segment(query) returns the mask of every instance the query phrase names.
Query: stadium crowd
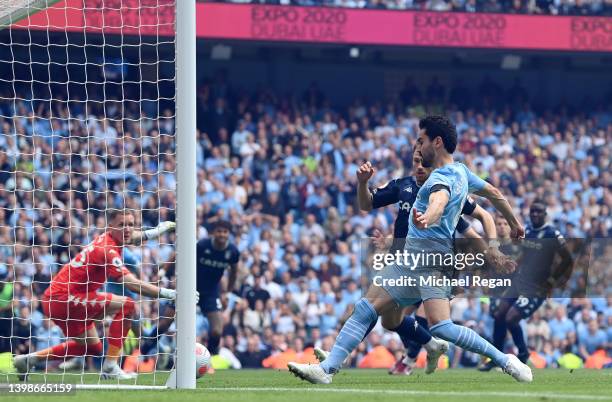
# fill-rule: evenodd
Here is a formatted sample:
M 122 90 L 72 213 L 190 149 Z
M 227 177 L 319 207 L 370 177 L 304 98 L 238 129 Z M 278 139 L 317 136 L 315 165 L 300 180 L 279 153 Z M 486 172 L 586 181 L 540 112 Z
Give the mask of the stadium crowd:
M 397 99 L 388 102 L 356 100 L 346 108 L 334 107 L 315 83 L 300 95 L 282 95 L 267 88 L 254 93 L 235 91 L 222 73 L 198 87 L 198 105 L 197 194 L 199 237 L 207 236 L 209 225 L 219 219 L 230 221 L 234 230 L 232 240 L 241 250 L 239 288 L 222 296 L 225 323 L 220 360 L 215 364 L 236 367 L 283 367 L 287 360 L 312 358 L 305 349 L 315 344 L 329 350 L 338 327 L 360 296 L 359 241 L 377 228 L 390 236 L 397 206 L 393 205 L 370 213 L 357 210 L 355 170 L 362 161 L 370 159 L 377 170 L 372 182 L 379 185 L 411 173 L 411 156 L 419 115 L 445 110 L 456 122 L 459 134 L 458 159 L 503 190 L 520 216 L 527 218 L 529 204 L 535 197 L 546 199 L 550 219 L 566 237 L 609 238 L 612 230 L 610 179 L 612 111 L 605 102 L 588 112 L 561 105 L 554 110 L 533 110 L 526 91 L 518 82 L 507 91 L 486 78 L 478 88 L 444 87 L 436 81 L 421 88 L 408 79 Z M 0 351 L 24 352 L 60 342 L 62 332 L 41 315 L 38 300 L 53 273 L 105 228 L 105 206 L 124 201 L 137 212 L 138 225 L 153 227 L 160 221 L 174 219 L 176 181 L 173 112 L 165 109 L 157 119 L 157 104 L 110 101 L 103 106 L 95 102 L 37 102 L 20 92 L 17 97 L 4 93 L 0 113 Z M 597 283 L 590 298 L 551 298 L 526 324 L 533 360 L 546 367 L 593 364 L 593 356 L 609 360 L 612 344 L 612 300 L 609 285 Z M 389 365 L 403 351 L 398 337 L 377 327 L 357 352 L 350 364 L 365 366 Z M 171 233 L 157 241 L 130 248 L 140 262 L 136 268 L 142 278 L 158 282 L 158 267 L 171 257 L 175 237 Z M 490 337 L 489 298 L 465 298 L 454 301 L 451 317 Z M 143 300 L 140 305 L 143 326 L 155 321 L 158 313 L 158 301 Z M 454 350 L 449 365 L 470 367 L 479 363 L 477 357 Z M 198 326 L 202 341 L 206 340 L 207 321 L 199 315 Z M 593 262 L 594 269 L 610 267 L 609 252 L 604 260 Z
M 219 0 L 223 2 L 284 5 L 342 7 L 355 8 L 405 10 L 442 11 L 498 13 L 525 14 L 566 15 L 612 15 L 612 3 L 608 0 Z

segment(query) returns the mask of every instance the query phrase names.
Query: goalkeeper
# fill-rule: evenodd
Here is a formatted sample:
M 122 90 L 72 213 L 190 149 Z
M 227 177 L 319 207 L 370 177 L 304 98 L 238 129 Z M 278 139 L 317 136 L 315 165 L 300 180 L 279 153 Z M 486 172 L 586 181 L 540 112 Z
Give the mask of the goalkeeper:
M 154 298 L 175 299 L 175 290 L 162 288 L 140 280 L 125 267 L 121 257 L 122 247 L 127 244 L 138 244 L 145 240 L 156 238 L 175 227 L 174 222 L 162 222 L 156 228 L 145 231 L 134 231 L 134 216 L 129 210 L 113 209 L 108 212 L 109 229 L 97 237 L 57 273 L 42 298 L 42 305 L 45 315 L 60 327 L 68 340 L 55 346 L 31 354 L 16 356 L 13 364 L 24 380 L 29 370 L 39 362 L 64 359 L 87 355 L 102 355 L 103 349 L 95 324 L 108 316 L 113 317 L 108 332 L 108 350 L 102 366 L 102 378 L 129 379 L 134 376 L 123 372 L 118 363 L 124 338 L 130 329 L 131 319 L 135 310 L 135 304 L 133 298 L 97 291 L 109 280 L 122 283 L 131 291 Z

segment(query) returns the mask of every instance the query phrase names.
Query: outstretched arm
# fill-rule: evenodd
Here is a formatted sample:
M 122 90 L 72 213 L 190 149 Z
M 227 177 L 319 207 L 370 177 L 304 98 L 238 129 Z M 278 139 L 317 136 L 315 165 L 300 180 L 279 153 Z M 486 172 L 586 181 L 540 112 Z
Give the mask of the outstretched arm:
M 130 290 L 137 293 L 153 298 L 161 297 L 165 298 L 174 299 L 175 297 L 175 291 L 171 289 L 167 289 L 158 287 L 150 283 L 138 279 L 133 273 L 128 273 L 123 276 L 123 281 L 126 287 Z
M 489 183 L 486 183 L 482 189 L 475 192 L 474 194 L 487 198 L 493 205 L 504 217 L 508 223 L 511 229 L 511 234 L 513 238 L 522 238 L 525 234 L 525 230 L 513 212 L 511 207 L 507 200 L 501 192 L 501 191 Z
M 429 200 L 429 204 L 425 212 L 426 213 L 421 213 L 415 209 L 413 217 L 415 224 L 419 227 L 424 229 L 439 221 L 449 200 L 449 192 L 445 189 L 440 189 L 439 191 L 435 191 L 430 194 Z
M 485 209 L 478 205 L 477 205 L 475 209 L 471 215 L 482 223 L 485 234 L 485 237 L 490 240 L 497 238 L 497 234 L 494 220 L 490 213 L 488 213 Z

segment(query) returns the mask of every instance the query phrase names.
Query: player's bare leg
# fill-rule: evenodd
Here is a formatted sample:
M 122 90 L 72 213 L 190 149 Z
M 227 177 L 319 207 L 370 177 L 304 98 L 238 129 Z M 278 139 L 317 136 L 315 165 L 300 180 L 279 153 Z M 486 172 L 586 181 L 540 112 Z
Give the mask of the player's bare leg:
M 489 357 L 507 373 L 520 382 L 532 382 L 532 373 L 530 368 L 524 364 L 514 355 L 505 355 L 488 342 L 474 331 L 466 327 L 454 324 L 450 319 L 450 305 L 448 299 L 439 299 L 435 298 L 424 301 L 426 313 L 429 321 L 432 334 L 453 343 L 458 346 L 469 351 Z
M 220 311 L 215 311 L 207 313 L 207 318 L 209 323 L 208 342 L 208 349 L 212 355 L 218 354 L 218 350 L 223 328 L 223 319 L 222 315 Z

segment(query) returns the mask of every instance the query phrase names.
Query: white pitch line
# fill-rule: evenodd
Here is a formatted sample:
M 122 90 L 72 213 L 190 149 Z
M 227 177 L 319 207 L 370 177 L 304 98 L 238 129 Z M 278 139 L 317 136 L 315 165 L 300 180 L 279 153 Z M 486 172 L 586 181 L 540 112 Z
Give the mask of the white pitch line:
M 506 398 L 511 397 L 528 398 L 551 398 L 577 400 L 591 400 L 612 401 L 612 397 L 593 395 L 565 394 L 534 392 L 495 392 L 485 391 L 481 392 L 471 391 L 462 392 L 456 391 L 435 391 L 413 390 L 384 390 L 345 388 L 299 388 L 277 387 L 207 387 L 206 390 L 213 391 L 242 392 L 246 391 L 259 392 L 299 392 L 303 391 L 321 393 L 348 393 L 371 394 L 404 395 L 424 395 L 447 396 L 480 396 Z

